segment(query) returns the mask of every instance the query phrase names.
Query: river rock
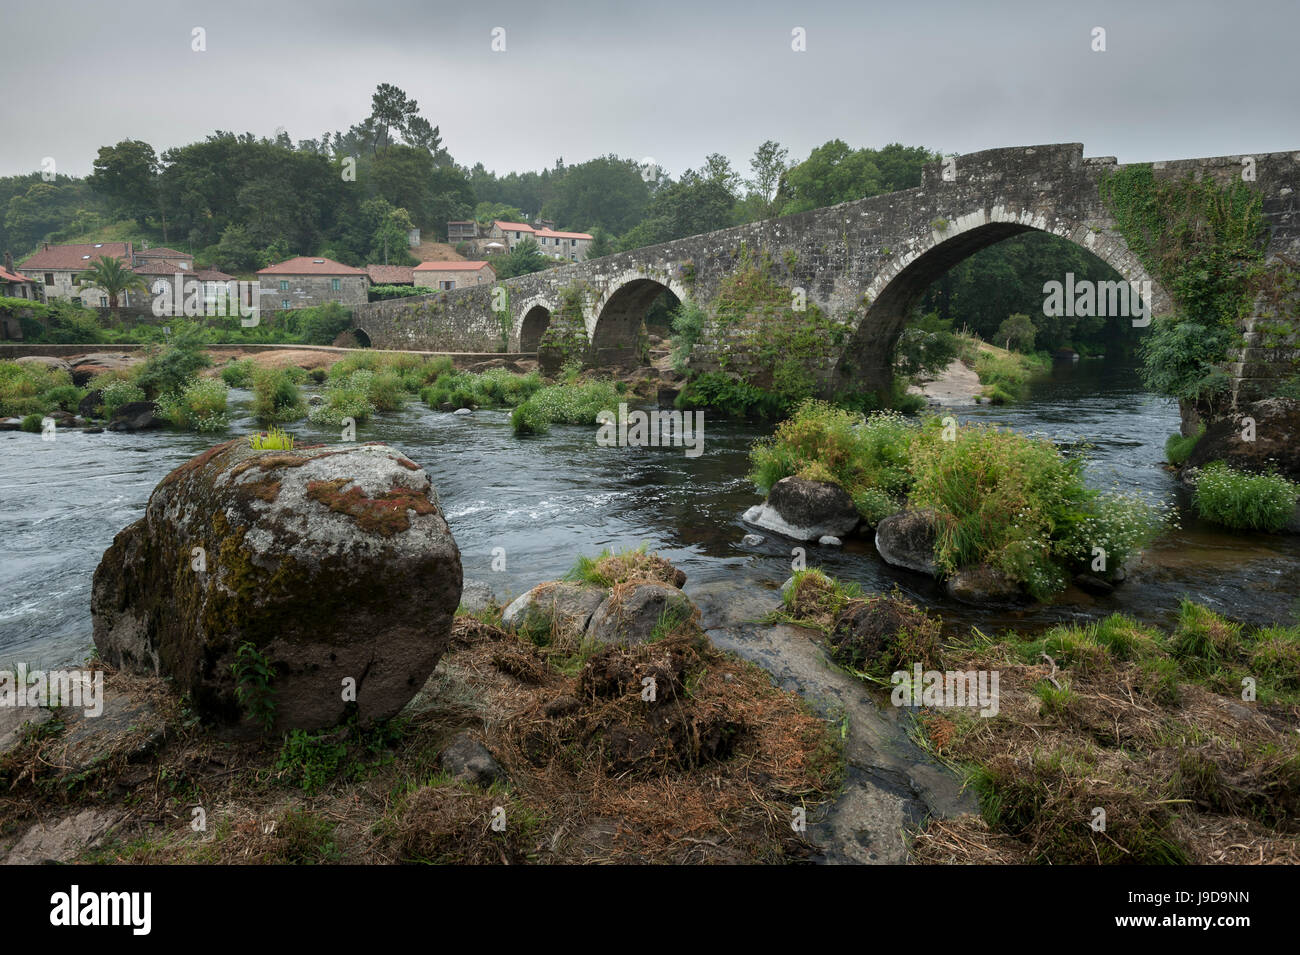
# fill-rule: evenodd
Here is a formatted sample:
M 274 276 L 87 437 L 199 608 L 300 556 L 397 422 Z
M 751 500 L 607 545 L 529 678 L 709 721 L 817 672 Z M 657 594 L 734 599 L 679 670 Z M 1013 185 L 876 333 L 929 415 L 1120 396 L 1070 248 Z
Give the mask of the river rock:
M 120 353 L 91 353 L 70 363 L 70 371 L 74 383 L 79 387 L 83 386 L 94 376 L 110 371 L 126 370 L 143 361 L 141 357 Z
M 485 582 L 466 578 L 463 582 L 463 586 L 460 601 L 460 607 L 470 613 L 477 613 L 496 603 L 496 599 L 492 587 Z
M 108 430 L 117 432 L 126 431 L 136 431 L 164 427 L 165 421 L 157 415 L 157 409 L 153 402 L 147 401 L 138 401 L 124 404 L 116 410 L 112 419 L 108 425 Z
M 465 730 L 455 735 L 452 741 L 441 753 L 439 759 L 440 768 L 455 779 L 486 788 L 497 782 L 506 780 L 506 774 L 491 752 Z
M 790 476 L 782 479 L 773 485 L 764 503 L 749 509 L 743 517 L 746 522 L 797 540 L 813 541 L 825 536 L 842 537 L 853 531 L 859 521 L 859 515 L 850 495 L 837 485 Z
M 746 546 L 758 546 L 762 544 L 765 539 L 762 535 L 752 534 L 747 534 L 742 539 L 742 544 Z
M 67 361 L 56 357 L 48 356 L 28 355 L 16 359 L 17 364 L 25 364 L 40 365 L 52 370 L 59 371 L 71 372 L 71 367 Z
M 98 416 L 103 400 L 103 392 L 99 389 L 93 389 L 86 394 L 81 400 L 78 405 L 78 414 L 90 419 Z
M 1291 480 L 1300 482 L 1300 401 L 1286 398 L 1270 398 L 1242 406 L 1235 416 L 1221 419 L 1211 424 L 1199 440 L 1184 465 L 1184 472 L 1191 473 L 1214 461 L 1223 460 L 1232 468 L 1258 473 L 1274 470 Z M 1255 441 L 1248 441 L 1243 438 L 1246 416 L 1255 420 Z
M 472 409 L 463 407 L 456 410 L 452 413 L 459 416 L 472 415 Z
M 988 565 L 983 564 L 972 567 L 961 568 L 946 581 L 946 588 L 949 596 L 963 603 L 980 606 L 992 604 L 1012 604 L 1024 602 L 1025 598 L 1018 582 L 1003 572 Z
M 660 583 L 640 583 L 625 591 L 617 589 L 606 598 L 592 615 L 587 631 L 589 637 L 602 643 L 637 644 L 650 642 L 662 619 L 671 630 L 677 623 L 694 617 L 697 612 L 693 602 L 675 587 Z
M 933 576 L 937 576 L 937 569 L 934 559 L 935 531 L 932 512 L 928 508 L 902 511 L 884 518 L 877 527 L 875 537 L 876 548 L 881 557 L 890 564 Z
M 0 418 L 0 431 L 17 431 L 21 429 L 22 418 L 17 417 L 9 417 L 7 418 Z
M 585 631 L 594 612 L 605 599 L 606 593 L 604 589 L 593 585 L 558 582 L 548 582 L 535 587 L 515 600 L 502 612 L 502 624 L 515 629 L 535 625 L 539 622 L 558 626 L 573 633 L 581 633 Z
M 842 540 L 838 537 L 827 535 L 819 538 L 818 543 L 820 546 L 833 547 L 842 547 Z
M 117 535 L 95 572 L 91 600 L 94 640 L 104 660 L 130 672 L 168 676 L 203 718 L 233 722 L 243 715 L 232 667 L 242 646 L 249 643 L 275 670 L 269 686 L 247 681 L 255 694 L 272 693 L 275 730 L 329 728 L 348 716 L 344 691 L 354 686 L 357 714 L 364 725 L 395 715 L 425 682 L 447 646 L 462 587 L 461 559 L 428 476 L 417 464 L 381 444 L 331 449 L 311 446 L 289 451 L 257 451 L 239 438 L 212 448 L 173 471 L 154 489 L 142 518 Z

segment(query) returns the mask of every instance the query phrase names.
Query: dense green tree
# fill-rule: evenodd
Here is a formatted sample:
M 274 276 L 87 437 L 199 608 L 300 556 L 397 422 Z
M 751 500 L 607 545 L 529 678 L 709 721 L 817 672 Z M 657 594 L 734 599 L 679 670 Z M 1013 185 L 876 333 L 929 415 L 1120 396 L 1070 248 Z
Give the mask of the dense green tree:
M 152 145 L 136 140 L 124 140 L 113 146 L 101 147 L 93 164 L 94 172 L 86 180 L 90 187 L 110 200 L 118 213 L 135 220 L 139 225 L 144 226 L 148 217 L 162 214 L 158 177 L 158 159 Z
M 535 240 L 528 238 L 521 240 L 508 254 L 493 259 L 493 269 L 499 279 L 537 272 L 550 267 L 553 263 L 542 252 Z
M 646 218 L 623 237 L 620 246 L 625 250 L 656 244 L 720 229 L 733 224 L 737 196 L 729 189 L 725 175 L 707 178 L 688 169 L 677 182 L 672 183 L 658 191 L 650 202 Z
M 609 155 L 566 168 L 553 184 L 553 194 L 543 209 L 542 217 L 556 221 L 561 228 L 588 231 L 598 226 L 614 234 L 621 234 L 638 223 L 645 213 L 650 197 L 650 190 L 635 162 Z
M 146 291 L 147 287 L 144 277 L 131 271 L 123 259 L 109 256 L 100 256 L 92 261 L 89 269 L 78 276 L 78 291 L 98 289 L 108 297 L 110 309 L 116 314 L 118 309 L 120 297 L 126 292 L 135 290 Z

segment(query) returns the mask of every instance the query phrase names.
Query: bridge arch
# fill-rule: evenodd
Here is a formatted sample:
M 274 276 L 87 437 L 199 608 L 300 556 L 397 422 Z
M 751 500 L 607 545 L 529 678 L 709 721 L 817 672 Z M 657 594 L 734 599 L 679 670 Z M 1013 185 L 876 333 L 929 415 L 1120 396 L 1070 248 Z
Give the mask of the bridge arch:
M 651 270 L 629 270 L 607 281 L 605 290 L 592 306 L 586 320 L 592 360 L 598 366 L 634 363 L 641 324 L 652 304 L 666 291 L 681 301 L 689 297 L 686 287 L 667 271 Z
M 352 332 L 357 341 L 358 345 L 363 348 L 368 348 L 372 347 L 372 342 L 370 334 L 364 329 L 360 327 L 353 327 Z
M 1163 314 L 1173 307 L 1169 295 L 1148 273 L 1119 236 L 1086 223 L 1069 222 L 1040 211 L 1014 210 L 995 205 L 992 209 L 980 209 L 947 222 L 933 221 L 929 233 L 916 236 L 877 270 L 863 297 L 864 307 L 857 320 L 855 332 L 832 373 L 831 393 L 851 387 L 884 393 L 893 377 L 891 366 L 895 345 L 908 317 L 928 288 L 948 271 L 977 252 L 1010 237 L 1032 231 L 1048 233 L 1075 243 L 1107 264 L 1126 281 L 1139 283 L 1139 289 L 1150 289 L 1149 301 L 1145 293 L 1142 300 L 1150 305 L 1152 315 Z
M 517 318 L 512 337 L 517 344 L 518 350 L 524 352 L 532 352 L 537 350 L 542 336 L 549 326 L 554 309 L 550 302 L 541 297 L 534 297 L 521 305 L 517 312 Z

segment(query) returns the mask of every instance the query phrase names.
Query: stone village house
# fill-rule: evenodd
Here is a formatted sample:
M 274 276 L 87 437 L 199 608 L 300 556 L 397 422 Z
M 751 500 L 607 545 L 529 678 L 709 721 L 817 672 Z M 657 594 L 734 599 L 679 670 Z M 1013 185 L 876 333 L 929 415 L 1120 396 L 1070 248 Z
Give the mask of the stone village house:
M 487 261 L 431 261 L 422 263 L 413 269 L 415 286 L 444 290 L 449 290 L 483 284 L 490 284 L 496 280 L 495 272 Z
M 366 303 L 371 280 L 366 270 L 348 266 L 326 258 L 299 256 L 257 271 L 260 288 L 260 307 L 265 312 L 311 307 L 336 302 L 349 307 Z

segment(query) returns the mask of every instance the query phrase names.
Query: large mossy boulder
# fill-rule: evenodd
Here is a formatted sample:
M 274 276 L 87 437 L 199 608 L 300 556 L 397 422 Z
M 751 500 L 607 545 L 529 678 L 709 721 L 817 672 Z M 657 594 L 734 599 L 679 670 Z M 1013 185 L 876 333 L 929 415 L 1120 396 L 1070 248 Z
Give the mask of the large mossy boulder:
M 824 537 L 845 537 L 857 527 L 860 519 L 852 498 L 844 489 L 834 484 L 790 476 L 777 481 L 771 488 L 765 501 L 745 512 L 744 520 L 759 527 L 797 540 L 816 541 Z
M 1275 471 L 1293 481 L 1300 481 L 1300 401 L 1284 398 L 1270 398 L 1242 406 L 1234 416 L 1221 419 L 1208 426 L 1184 464 L 1183 473 L 1190 474 L 1212 462 L 1221 460 L 1234 469 L 1256 473 Z M 1246 418 L 1254 419 L 1253 440 L 1248 440 L 1252 433 Z
M 118 534 L 95 572 L 91 604 L 95 643 L 105 661 L 131 672 L 168 676 L 205 719 L 233 722 L 272 709 L 275 730 L 328 728 L 347 717 L 353 704 L 363 725 L 395 715 L 426 681 L 447 646 L 462 587 L 461 559 L 428 475 L 418 465 L 383 445 L 302 448 L 291 451 L 257 451 L 240 439 L 213 447 L 170 473 L 151 494 L 144 517 Z M 274 668 L 270 681 L 251 675 L 258 659 Z

